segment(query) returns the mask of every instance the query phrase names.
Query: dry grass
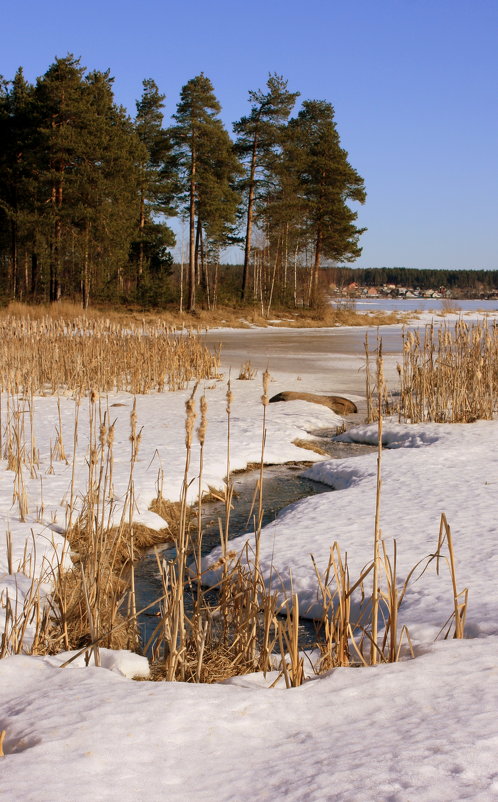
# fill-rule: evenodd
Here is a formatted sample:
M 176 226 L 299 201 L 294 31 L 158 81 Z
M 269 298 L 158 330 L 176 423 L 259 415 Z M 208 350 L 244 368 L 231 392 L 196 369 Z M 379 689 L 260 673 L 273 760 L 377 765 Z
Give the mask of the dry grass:
M 240 380 L 253 380 L 256 376 L 257 372 L 255 368 L 254 369 L 250 360 L 243 363 L 240 370 L 238 378 Z
M 164 498 L 160 495 L 153 500 L 151 504 L 150 509 L 164 519 L 168 525 L 165 531 L 166 537 L 162 538 L 167 540 L 172 539 L 176 541 L 178 539 L 180 527 L 182 523 L 182 517 L 184 513 L 180 502 L 172 502 Z M 188 527 L 195 514 L 195 509 L 189 506 L 186 517 L 186 523 Z
M 0 379 L 2 386 L 16 393 L 33 394 L 57 393 L 66 391 L 84 393 L 94 390 L 105 392 L 123 390 L 139 394 L 186 388 L 188 381 L 213 378 L 218 372 L 219 356 L 211 354 L 194 333 L 178 335 L 162 323 L 120 324 L 107 319 L 87 317 L 22 316 L 16 315 L 3 315 L 0 319 Z
M 124 310 L 114 307 L 103 307 L 93 308 L 83 311 L 81 307 L 66 301 L 52 304 L 32 306 L 13 301 L 4 309 L 0 310 L 0 322 L 7 317 L 20 318 L 33 321 L 49 318 L 55 321 L 77 321 L 83 319 L 92 321 L 96 324 L 103 320 L 113 325 L 134 328 L 144 326 L 154 328 L 158 327 L 173 331 L 185 328 L 193 331 L 216 327 L 246 328 L 256 326 L 311 328 L 318 327 L 380 325 L 403 322 L 406 317 L 405 313 L 395 312 L 389 313 L 380 311 L 364 313 L 357 312 L 354 304 L 337 304 L 333 306 L 326 303 L 316 310 L 304 308 L 295 309 L 283 308 L 272 309 L 271 322 L 266 317 L 262 316 L 259 308 L 253 305 L 229 306 L 220 306 L 213 310 L 197 310 L 193 313 L 170 310 L 160 311 Z
M 433 324 L 427 326 L 422 336 L 416 331 L 403 332 L 402 362 L 397 367 L 400 380 L 399 394 L 392 398 L 384 384 L 382 392 L 382 414 L 397 414 L 400 421 L 410 422 L 467 423 L 480 419 L 491 419 L 497 410 L 498 390 L 498 327 L 485 321 L 470 325 L 461 319 L 452 326 L 442 324 L 436 328 Z M 366 375 L 367 417 L 369 421 L 377 419 L 376 409 L 378 404 L 379 391 L 371 371 L 375 356 L 381 345 L 378 341 L 376 351 L 370 352 L 366 337 Z
M 400 369 L 401 390 L 400 394 L 399 413 L 402 418 L 415 422 L 425 421 L 446 422 L 469 422 L 479 419 L 491 419 L 496 409 L 498 393 L 498 328 L 485 322 L 469 325 L 460 319 L 453 328 L 443 325 L 436 330 L 432 325 L 426 328 L 422 339 L 415 333 L 410 332 L 403 337 L 403 360 Z
M 293 444 L 303 449 L 309 450 L 322 456 L 329 456 L 328 452 L 320 446 L 318 441 L 314 440 L 309 440 L 297 438 L 292 441 Z
M 440 302 L 440 310 L 443 315 L 450 314 L 458 314 L 461 310 L 461 306 L 454 299 L 448 298 L 443 298 Z

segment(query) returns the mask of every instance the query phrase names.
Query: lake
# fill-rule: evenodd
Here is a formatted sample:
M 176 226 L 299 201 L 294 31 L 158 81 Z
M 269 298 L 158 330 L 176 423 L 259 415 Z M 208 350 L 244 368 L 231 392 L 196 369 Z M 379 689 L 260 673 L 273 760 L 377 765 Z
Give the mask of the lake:
M 406 299 L 400 298 L 380 298 L 362 298 L 354 299 L 355 307 L 358 312 L 383 310 L 388 312 L 397 311 L 404 311 L 409 312 L 418 310 L 424 312 L 434 310 L 435 313 L 440 313 L 449 300 L 454 306 L 463 312 L 473 311 L 498 312 L 498 299 L 492 300 L 473 300 L 410 298 Z

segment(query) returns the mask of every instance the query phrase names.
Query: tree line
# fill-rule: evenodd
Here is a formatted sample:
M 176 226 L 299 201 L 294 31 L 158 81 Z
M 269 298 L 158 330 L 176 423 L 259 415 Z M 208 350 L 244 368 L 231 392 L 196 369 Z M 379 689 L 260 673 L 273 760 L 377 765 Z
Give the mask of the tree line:
M 463 290 L 470 291 L 476 294 L 498 290 L 498 270 L 491 270 L 423 269 L 399 267 L 360 268 L 338 267 L 331 271 L 331 277 L 339 287 L 345 288 L 349 283 L 355 282 L 361 285 L 379 287 L 387 284 L 415 288 L 423 290 L 444 288 L 452 290 Z
M 184 84 L 170 125 L 164 124 L 164 97 L 153 79 L 144 80 L 134 119 L 115 101 L 110 71 L 87 71 L 73 55 L 57 59 L 33 85 L 26 80 L 21 67 L 11 81 L 0 78 L 0 296 L 5 300 L 56 301 L 62 298 L 80 299 L 82 303 L 131 301 L 158 306 L 173 302 L 192 312 L 200 304 L 211 309 L 226 295 L 220 261 L 227 245 L 239 244 L 244 254 L 238 287 L 230 282 L 231 301 L 258 303 L 265 314 L 274 305 L 317 305 L 322 264 L 353 261 L 361 254 L 355 203 L 365 203 L 364 181 L 351 165 L 338 135 L 333 106 L 322 100 L 304 100 L 297 114 L 291 116 L 300 93 L 290 91 L 284 77 L 270 73 L 265 89 L 249 92 L 249 112 L 233 124 L 233 139 L 220 118 L 221 107 L 210 80 L 202 73 Z M 174 282 L 171 248 L 176 244 L 170 221 L 175 215 L 182 221 L 181 266 Z

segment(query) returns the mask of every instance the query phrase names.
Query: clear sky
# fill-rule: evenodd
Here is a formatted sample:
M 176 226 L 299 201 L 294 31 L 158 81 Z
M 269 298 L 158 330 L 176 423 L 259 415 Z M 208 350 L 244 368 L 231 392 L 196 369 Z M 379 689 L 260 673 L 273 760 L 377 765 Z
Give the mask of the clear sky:
M 253 0 L 249 3 L 225 0 L 192 0 L 188 3 L 173 3 L 168 0 L 86 0 L 82 3 L 58 0 L 28 0 L 21 4 L 3 3 L 0 33 L 0 73 L 10 80 L 20 65 L 30 81 L 44 73 L 54 57 L 74 53 L 88 69 L 108 69 L 115 77 L 115 98 L 134 114 L 143 79 L 151 76 L 166 95 L 166 117 L 174 111 L 182 84 L 202 70 L 212 80 L 227 127 L 248 110 L 247 90 L 263 88 L 269 71 L 285 75 L 292 90 L 300 90 L 303 99 L 324 99 L 333 103 L 342 144 L 348 150 L 351 163 L 365 179 L 368 196 L 365 206 L 360 208 L 359 223 L 369 229 L 362 239 L 363 253 L 356 265 L 498 269 L 498 0 Z

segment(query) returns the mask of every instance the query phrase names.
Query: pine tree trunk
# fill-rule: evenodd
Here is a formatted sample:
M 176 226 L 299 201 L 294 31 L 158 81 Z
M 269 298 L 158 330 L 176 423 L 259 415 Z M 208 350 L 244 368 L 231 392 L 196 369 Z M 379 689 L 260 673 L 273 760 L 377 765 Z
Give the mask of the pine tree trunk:
M 17 234 L 17 226 L 15 220 L 12 220 L 11 225 L 11 286 L 10 288 L 12 297 L 17 301 L 18 295 L 18 257 Z
M 38 285 L 38 272 L 39 274 L 38 257 L 34 250 L 31 254 L 31 268 L 30 291 L 30 296 L 34 299 L 37 293 Z
M 285 228 L 285 236 L 284 259 L 284 266 L 283 283 L 284 295 L 286 294 L 287 286 L 288 261 L 288 241 L 289 225 L 290 224 L 286 223 Z
M 189 222 L 189 264 L 188 287 L 188 312 L 194 312 L 196 303 L 196 286 L 195 263 L 195 200 L 196 178 L 196 158 L 195 149 L 193 146 L 192 151 L 192 159 L 190 189 Z
M 218 282 L 219 278 L 219 257 L 217 257 L 215 268 L 214 278 L 213 291 L 213 309 L 215 309 L 217 305 Z
M 293 290 L 294 308 L 297 308 L 297 267 L 298 251 L 298 247 L 299 243 L 297 241 L 296 245 L 294 259 L 294 270 L 293 281 L 294 285 Z
M 209 274 L 208 273 L 208 263 L 205 259 L 204 246 L 204 241 L 201 228 L 200 248 L 201 264 L 202 287 L 205 293 L 206 301 L 208 310 L 211 308 L 210 297 Z
M 269 316 L 272 303 L 275 283 L 276 274 L 277 270 L 279 254 L 280 240 L 280 236 L 277 240 L 274 265 L 272 275 L 270 289 L 268 304 L 267 309 L 267 316 Z
M 195 263 L 196 285 L 199 286 L 201 285 L 201 277 L 202 271 L 199 267 L 200 253 L 200 249 L 202 234 L 202 230 L 200 218 L 198 217 L 197 221 L 196 232 L 195 257 Z
M 245 245 L 243 272 L 241 294 L 241 301 L 247 300 L 248 280 L 251 246 L 253 218 L 253 211 L 255 196 L 255 175 L 256 165 L 257 141 L 257 136 L 255 135 L 253 143 L 249 183 L 249 192 L 247 218 Z
M 144 194 L 141 190 L 140 197 L 140 206 L 139 229 L 139 254 L 137 278 L 137 289 L 141 285 L 143 277 L 144 267 L 144 246 L 143 237 L 145 226 L 145 211 Z
M 321 231 L 318 230 L 315 243 L 315 250 L 314 263 L 312 271 L 312 279 L 310 297 L 310 302 L 312 306 L 316 306 L 318 299 L 318 279 L 320 267 L 322 238 Z

